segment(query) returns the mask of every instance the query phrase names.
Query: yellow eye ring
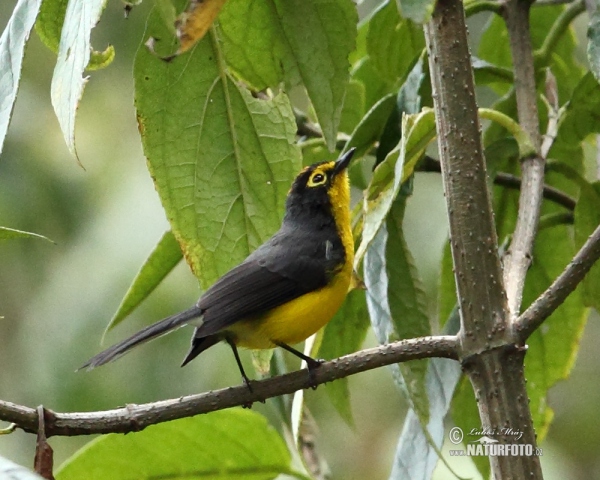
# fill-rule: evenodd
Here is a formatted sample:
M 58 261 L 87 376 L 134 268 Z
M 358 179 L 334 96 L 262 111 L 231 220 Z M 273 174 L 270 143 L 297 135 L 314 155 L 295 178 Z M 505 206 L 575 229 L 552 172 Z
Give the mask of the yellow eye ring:
M 310 187 L 314 187 L 322 185 L 326 183 L 327 179 L 327 178 L 326 174 L 319 172 L 315 172 L 310 178 L 307 184 Z

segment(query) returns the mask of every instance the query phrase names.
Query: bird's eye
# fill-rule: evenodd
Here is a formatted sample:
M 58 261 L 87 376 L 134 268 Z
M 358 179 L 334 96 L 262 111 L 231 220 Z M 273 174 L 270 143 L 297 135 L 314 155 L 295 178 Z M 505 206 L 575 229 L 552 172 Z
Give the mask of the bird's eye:
M 313 176 L 309 179 L 308 186 L 314 187 L 317 186 L 324 184 L 326 181 L 326 175 L 320 172 L 313 174 Z

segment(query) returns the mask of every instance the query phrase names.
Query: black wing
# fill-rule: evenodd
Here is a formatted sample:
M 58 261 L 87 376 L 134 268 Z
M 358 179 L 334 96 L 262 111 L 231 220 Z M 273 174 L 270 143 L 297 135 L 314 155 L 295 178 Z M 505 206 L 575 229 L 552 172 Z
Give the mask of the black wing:
M 214 334 L 238 321 L 267 311 L 290 301 L 311 291 L 316 290 L 326 285 L 328 281 L 328 270 L 325 262 L 327 251 L 326 241 L 318 242 L 298 235 L 290 236 L 280 231 L 265 244 L 258 249 L 243 262 L 219 279 L 203 296 L 196 305 L 203 311 L 203 324 L 197 328 L 195 337 L 200 338 Z M 290 238 L 295 238 L 291 243 Z

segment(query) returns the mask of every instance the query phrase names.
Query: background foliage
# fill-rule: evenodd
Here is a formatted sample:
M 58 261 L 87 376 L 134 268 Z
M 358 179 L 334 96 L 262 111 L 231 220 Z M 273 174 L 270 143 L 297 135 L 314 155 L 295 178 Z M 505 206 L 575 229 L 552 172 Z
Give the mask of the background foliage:
M 396 2 L 366 2 L 359 7 L 361 20 L 355 40 L 356 13 L 350 1 L 226 2 L 217 27 L 187 55 L 165 64 L 139 45 L 152 36 L 161 39 L 156 48 L 164 56 L 174 50 L 168 25 L 149 1 L 136 8 L 124 21 L 120 2 L 109 2 L 90 43 L 104 52 L 91 52 L 83 43 L 74 57 L 97 68 L 113 60 L 109 67 L 93 73 L 77 115 L 77 155 L 85 170 L 70 156 L 76 146 L 67 127 L 64 140 L 49 101 L 60 103 L 60 90 L 52 79 L 54 64 L 73 60 L 57 46 L 63 16 L 67 2 L 46 0 L 35 30 L 55 54 L 42 45 L 35 33 L 28 44 L 20 90 L 0 164 L 0 225 L 44 234 L 57 245 L 33 239 L 4 241 L 0 245 L 1 384 L 2 399 L 61 410 L 90 410 L 155 400 L 235 384 L 240 380 L 227 350 L 215 348 L 183 370 L 175 369 L 189 339 L 181 332 L 91 374 L 72 372 L 98 348 L 98 341 L 137 271 L 162 237 L 152 278 L 163 278 L 179 260 L 177 245 L 165 231 L 171 228 L 203 289 L 277 229 L 285 193 L 300 164 L 331 157 L 324 147 L 336 145 L 336 128 L 367 157 L 351 171 L 356 199 L 367 185 L 367 213 L 364 224 L 365 279 L 370 293 L 353 292 L 342 314 L 331 323 L 319 349 L 327 359 L 359 347 L 366 334 L 368 310 L 375 326 L 363 345 L 441 331 L 455 303 L 448 254 L 443 247 L 447 232 L 440 178 L 437 173 L 417 173 L 406 182 L 434 134 L 432 113 L 416 114 L 431 103 L 421 27 L 399 16 Z M 561 270 L 598 221 L 594 133 L 600 128 L 594 114 L 600 101 L 600 87 L 586 68 L 586 13 L 554 39 L 552 26 L 575 10 L 574 5 L 534 7 L 531 32 L 537 55 L 540 93 L 548 94 L 544 83 L 546 68 L 556 77 L 558 105 L 565 106 L 563 121 L 550 156 L 556 160 L 546 181 L 579 199 L 572 226 L 554 222 L 565 209 L 545 201 L 543 214 L 549 226 L 540 232 L 525 294 L 525 307 Z M 449 405 L 440 405 L 435 394 L 458 377 L 446 370 L 441 383 L 430 380 L 445 366 L 423 362 L 369 373 L 304 395 L 319 428 L 318 444 L 335 478 L 387 478 L 390 471 L 399 476 L 404 443 L 397 445 L 405 409 L 414 408 L 403 428 L 413 443 L 418 426 L 437 419 L 436 439 L 443 439 L 439 417 Z M 578 364 L 568 382 L 552 386 L 572 369 L 590 305 L 597 307 L 597 270 L 528 343 L 527 372 L 534 419 L 546 453 L 542 459 L 547 478 L 588 478 L 600 469 L 596 453 L 600 440 L 594 410 L 600 399 L 593 349 L 599 330 L 594 320 L 587 327 Z M 469 19 L 480 105 L 516 116 L 506 32 L 500 17 L 482 11 Z M 191 304 L 200 292 L 184 261 L 106 342 L 115 341 L 145 324 Z M 490 172 L 518 173 L 515 142 L 501 125 L 485 123 L 484 139 Z M 268 100 L 254 98 L 245 88 L 279 87 L 323 129 L 324 137 L 294 146 L 295 123 L 290 101 L 282 92 Z M 504 243 L 514 227 L 517 192 L 496 185 L 494 203 L 500 240 Z M 452 420 L 467 430 L 479 425 L 469 384 L 461 382 L 453 405 Z M 27 466 L 31 462 L 34 439 L 19 432 L 0 439 L 0 455 Z M 64 468 L 60 478 L 77 478 L 77 468 L 90 470 L 91 446 Z M 52 439 L 59 461 L 68 458 L 86 439 Z M 254 408 L 279 426 L 281 406 L 275 401 Z M 422 22 L 429 8 L 424 2 L 402 14 Z M 0 5 L 0 18 L 5 26 L 17 1 Z M 274 433 L 251 414 L 234 412 L 252 422 L 268 436 Z M 61 125 L 72 125 L 74 109 L 58 110 Z M 454 466 L 463 475 L 474 475 L 473 467 L 465 461 Z M 269 465 L 290 463 L 285 451 Z M 550 109 L 540 100 L 543 128 Z M 415 115 L 405 118 L 403 139 L 398 128 L 402 113 Z M 194 174 L 204 196 L 195 196 Z M 383 162 L 371 180 L 373 163 Z M 298 17 L 311 26 L 302 31 Z M 439 466 L 438 478 L 448 478 Z

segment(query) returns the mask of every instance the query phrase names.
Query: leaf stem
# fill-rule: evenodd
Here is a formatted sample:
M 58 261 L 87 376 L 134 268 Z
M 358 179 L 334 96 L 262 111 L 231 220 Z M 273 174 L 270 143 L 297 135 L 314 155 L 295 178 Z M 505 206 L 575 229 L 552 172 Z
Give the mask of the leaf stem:
M 465 15 L 467 18 L 478 13 L 485 12 L 492 12 L 496 14 L 501 14 L 502 6 L 500 2 L 492 0 L 477 0 L 470 2 L 465 2 L 464 9 L 465 7 Z
M 566 32 L 572 21 L 579 15 L 585 11 L 585 4 L 584 0 L 577 0 L 572 3 L 559 15 L 550 29 L 541 47 L 535 54 L 535 59 L 545 65 L 549 62 L 550 57 L 562 35 Z
M 519 124 L 507 115 L 497 110 L 485 108 L 479 108 L 479 117 L 494 121 L 503 127 L 511 133 L 517 142 L 519 149 L 519 156 L 521 160 L 536 154 L 536 149 L 529 135 L 523 130 Z

